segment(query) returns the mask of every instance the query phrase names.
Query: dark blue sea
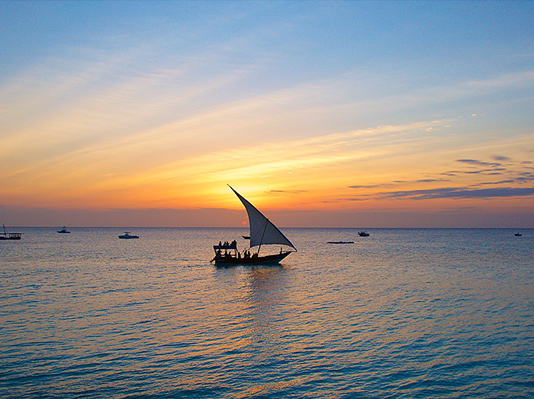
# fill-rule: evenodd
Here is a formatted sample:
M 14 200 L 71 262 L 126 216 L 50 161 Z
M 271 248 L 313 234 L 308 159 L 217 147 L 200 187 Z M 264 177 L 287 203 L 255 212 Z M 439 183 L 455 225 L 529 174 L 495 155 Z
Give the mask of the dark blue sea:
M 24 233 L 22 241 L 0 241 L 0 397 L 5 398 L 477 398 L 534 398 L 534 229 L 523 229 L 519 238 L 510 229 L 369 229 L 370 237 L 359 237 L 354 229 L 282 229 L 298 250 L 277 266 L 242 266 L 218 268 L 208 262 L 213 256 L 213 243 L 236 238 L 242 247 L 244 229 L 130 228 L 141 237 L 137 240 L 118 240 L 123 228 L 70 228 L 71 234 L 59 234 L 53 228 L 17 228 Z M 355 242 L 344 246 L 326 243 L 341 240 Z

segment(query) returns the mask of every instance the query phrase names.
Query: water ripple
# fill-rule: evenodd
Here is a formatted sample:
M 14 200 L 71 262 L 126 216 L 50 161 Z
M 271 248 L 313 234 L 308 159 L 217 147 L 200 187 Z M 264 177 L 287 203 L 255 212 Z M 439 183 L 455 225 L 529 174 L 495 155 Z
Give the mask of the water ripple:
M 325 244 L 334 235 L 352 237 L 354 230 L 290 229 L 288 233 L 300 251 L 287 258 L 283 266 L 216 268 L 209 264 L 211 243 L 241 235 L 238 229 L 142 229 L 137 243 L 117 242 L 113 229 L 84 229 L 65 238 L 44 229 L 31 229 L 20 244 L 4 253 L 0 284 L 0 396 L 7 398 L 41 397 L 142 398 L 150 397 L 243 398 L 336 398 L 379 397 L 383 398 L 532 397 L 534 386 L 534 332 L 534 265 L 531 240 L 534 233 L 526 229 L 520 242 L 507 230 L 410 230 L 377 230 L 364 240 L 354 236 L 355 245 L 334 248 Z

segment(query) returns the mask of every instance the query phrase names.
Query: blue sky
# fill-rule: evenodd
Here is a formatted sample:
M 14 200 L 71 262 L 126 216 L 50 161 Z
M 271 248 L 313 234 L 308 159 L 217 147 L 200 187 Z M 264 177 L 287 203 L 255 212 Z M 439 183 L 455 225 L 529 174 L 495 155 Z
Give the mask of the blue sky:
M 274 212 L 295 211 L 321 213 L 316 223 L 323 225 L 329 211 L 351 216 L 339 219 L 353 225 L 365 214 L 401 216 L 420 212 L 419 227 L 432 215 L 432 224 L 445 225 L 453 213 L 459 221 L 474 213 L 472 226 L 479 225 L 482 213 L 499 225 L 507 218 L 533 227 L 532 174 L 534 112 L 534 3 L 518 1 L 466 2 L 324 2 L 320 1 L 220 2 L 102 2 L 6 1 L 0 3 L 0 107 L 3 123 L 0 129 L 0 166 L 3 170 L 0 216 L 12 224 L 87 224 L 91 221 L 72 215 L 130 209 L 145 215 L 155 210 L 180 211 L 170 225 L 204 225 L 217 222 L 212 215 L 204 222 L 201 210 L 237 208 L 226 188 L 226 182 Z M 503 168 L 487 171 L 479 165 L 500 160 Z M 293 225 L 313 224 L 313 218 L 295 219 Z M 70 221 L 54 222 L 62 212 L 67 209 Z M 131 225 L 119 217 L 113 223 Z M 22 220 L 31 209 L 32 220 Z

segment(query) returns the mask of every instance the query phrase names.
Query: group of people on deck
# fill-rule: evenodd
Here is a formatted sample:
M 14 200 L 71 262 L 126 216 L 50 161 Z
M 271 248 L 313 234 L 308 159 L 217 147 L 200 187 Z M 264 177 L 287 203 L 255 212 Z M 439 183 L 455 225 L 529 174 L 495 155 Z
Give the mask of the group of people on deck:
M 251 255 L 249 250 L 245 250 L 243 254 L 243 258 L 245 259 L 254 258 L 258 257 L 258 253 L 254 253 Z M 240 258 L 240 254 L 238 251 L 238 258 Z
M 247 250 L 243 251 L 243 256 L 239 251 L 235 250 L 236 254 L 235 255 L 231 252 L 226 251 L 225 249 L 224 254 L 222 252 L 219 248 L 216 252 L 216 258 L 229 258 L 227 257 L 233 258 L 237 257 L 237 259 L 242 259 L 240 258 L 247 259 L 254 258 L 258 257 L 258 254 L 256 253 L 251 254 L 249 250 Z
M 238 241 L 234 240 L 230 243 L 227 241 L 224 242 L 224 245 L 220 240 L 218 246 L 221 247 L 225 247 L 235 249 L 237 248 L 237 242 Z
M 280 255 L 276 255 L 272 252 L 270 255 L 260 256 L 258 252 L 251 253 L 250 248 L 248 248 L 240 252 L 237 247 L 237 243 L 234 239 L 232 242 L 226 241 L 225 242 L 219 241 L 218 245 L 214 245 L 213 247 L 215 251 L 215 257 L 211 260 L 222 264 L 255 263 L 261 262 L 279 261 L 291 252 L 283 252 L 283 248 L 280 246 Z

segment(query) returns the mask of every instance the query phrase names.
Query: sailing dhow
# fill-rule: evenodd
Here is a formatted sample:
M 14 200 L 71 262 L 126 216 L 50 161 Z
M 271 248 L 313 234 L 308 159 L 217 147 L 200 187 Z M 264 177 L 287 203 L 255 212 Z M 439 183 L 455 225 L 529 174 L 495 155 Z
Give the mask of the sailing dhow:
M 230 186 L 229 186 L 243 204 L 247 212 L 249 221 L 250 233 L 250 248 L 242 252 L 238 251 L 237 244 L 235 240 L 230 243 L 226 242 L 214 245 L 215 256 L 212 260 L 216 265 L 237 264 L 277 264 L 291 253 L 296 251 L 295 247 L 290 241 L 277 227 L 247 200 Z M 293 248 L 295 251 L 280 249 L 279 253 L 260 255 L 262 245 L 275 245 L 281 245 Z M 257 252 L 250 253 L 250 249 L 257 247 Z

